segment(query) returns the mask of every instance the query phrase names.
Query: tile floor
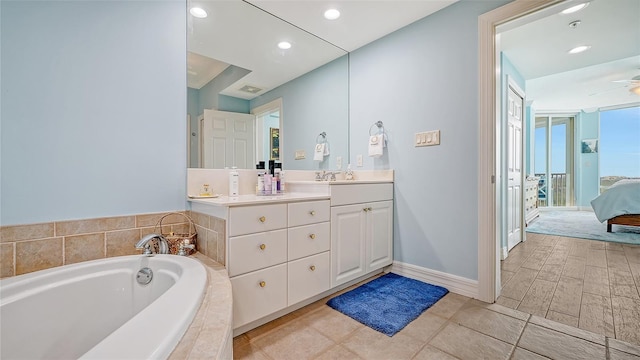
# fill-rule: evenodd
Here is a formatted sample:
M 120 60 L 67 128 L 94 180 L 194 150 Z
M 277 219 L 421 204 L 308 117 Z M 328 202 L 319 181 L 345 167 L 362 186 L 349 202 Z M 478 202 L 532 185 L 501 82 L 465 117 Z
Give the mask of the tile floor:
M 640 345 L 640 246 L 539 234 L 527 233 L 527 240 L 513 248 L 501 265 L 502 292 L 496 303 L 527 313 L 620 340 Z
M 579 329 L 497 304 L 488 304 L 456 294 L 450 293 L 393 337 L 389 337 L 367 327 L 325 305 L 328 298 L 321 300 L 239 336 L 234 339 L 234 359 L 354 359 L 521 359 L 640 359 L 640 346 L 630 344 L 602 335 Z

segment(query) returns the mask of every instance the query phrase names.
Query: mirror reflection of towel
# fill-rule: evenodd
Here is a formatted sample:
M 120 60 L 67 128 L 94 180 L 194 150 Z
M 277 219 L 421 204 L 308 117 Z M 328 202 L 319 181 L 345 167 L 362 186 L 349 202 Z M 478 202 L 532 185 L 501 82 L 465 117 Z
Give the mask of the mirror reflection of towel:
M 380 157 L 383 155 L 384 149 L 384 135 L 382 134 L 378 134 L 376 135 L 370 136 L 369 143 L 368 152 L 370 157 L 376 157 L 374 158 Z
M 325 144 L 326 143 L 319 143 L 317 144 L 316 144 L 314 152 L 314 160 L 317 161 L 322 161 L 324 160 Z

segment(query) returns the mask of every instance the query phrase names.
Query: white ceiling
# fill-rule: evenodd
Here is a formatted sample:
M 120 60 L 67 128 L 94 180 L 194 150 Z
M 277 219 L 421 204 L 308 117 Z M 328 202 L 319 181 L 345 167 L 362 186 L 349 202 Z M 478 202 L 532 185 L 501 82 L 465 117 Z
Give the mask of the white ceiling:
M 526 96 L 528 101 L 532 101 L 537 110 L 556 111 L 594 110 L 598 108 L 623 105 L 640 102 L 640 96 L 630 93 L 631 82 L 612 82 L 629 79 L 640 74 L 640 0 L 594 0 L 585 9 L 570 15 L 560 15 L 559 11 L 578 2 L 576 1 L 564 3 L 510 23 L 500 28 L 500 48 L 517 68 L 526 80 Z M 592 45 L 591 49 L 583 53 L 571 55 L 566 51 L 579 45 Z M 580 25 L 575 28 L 569 28 L 568 23 L 580 19 Z

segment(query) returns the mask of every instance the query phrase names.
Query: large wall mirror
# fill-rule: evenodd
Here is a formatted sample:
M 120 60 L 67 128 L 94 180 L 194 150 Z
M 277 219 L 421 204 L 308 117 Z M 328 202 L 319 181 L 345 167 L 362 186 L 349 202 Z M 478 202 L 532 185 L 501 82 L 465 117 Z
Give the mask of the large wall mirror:
M 188 70 L 188 167 L 222 168 L 226 167 L 255 168 L 255 163 L 272 159 L 283 163 L 283 169 L 335 169 L 338 157 L 348 160 L 349 121 L 348 116 L 349 66 L 347 52 L 242 0 L 206 1 L 188 1 Z M 323 157 L 323 161 L 314 160 L 314 151 L 318 142 L 326 142 L 329 154 Z M 190 10 L 195 7 L 205 10 L 206 17 L 195 17 Z

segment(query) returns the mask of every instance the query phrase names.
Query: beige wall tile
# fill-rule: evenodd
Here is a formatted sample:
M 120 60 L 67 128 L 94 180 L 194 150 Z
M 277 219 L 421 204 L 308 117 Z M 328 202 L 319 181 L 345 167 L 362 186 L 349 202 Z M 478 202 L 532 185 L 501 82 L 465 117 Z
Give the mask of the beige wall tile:
M 212 259 L 217 261 L 218 255 L 218 234 L 212 230 L 208 230 L 205 232 L 206 236 L 206 247 L 207 251 L 206 255 Z
M 169 212 L 164 213 L 140 214 L 135 216 L 135 226 L 140 227 L 154 227 L 164 215 L 168 215 L 162 220 L 162 225 L 168 225 L 185 222 L 185 218 L 183 216 L 176 214 L 169 214 Z
M 63 236 L 94 233 L 109 231 L 135 228 L 135 216 L 122 216 L 120 217 L 114 217 L 90 219 L 68 221 L 56 222 L 56 236 Z
M 577 360 L 592 359 L 606 359 L 605 346 L 592 343 L 588 341 L 559 332 L 532 324 L 528 324 L 526 327 L 520 340 L 518 346 L 522 348 L 547 357 L 555 359 L 564 359 L 568 360 L 573 359 Z
M 37 271 L 63 265 L 63 237 L 50 238 L 38 240 L 16 242 L 16 275 Z
M 119 256 L 141 254 L 140 250 L 135 249 L 135 244 L 142 236 L 141 231 L 137 229 L 131 229 L 129 230 L 124 230 L 107 232 L 105 233 L 106 249 L 106 256 L 109 257 Z
M 15 274 L 14 251 L 15 243 L 4 243 L 0 245 L 0 278 L 14 276 Z
M 65 264 L 70 264 L 85 261 L 99 259 L 105 257 L 105 233 L 97 233 L 93 234 L 89 234 L 64 237 L 64 242 Z
M 194 222 L 198 225 L 207 228 L 211 228 L 210 223 L 210 218 L 212 218 L 208 215 L 197 212 L 191 212 L 191 216 Z
M 217 261 L 221 264 L 226 264 L 226 242 L 222 240 L 220 240 L 225 238 L 222 234 L 218 233 L 218 248 Z
M 0 242 L 12 242 L 17 241 L 50 238 L 55 236 L 54 229 L 54 222 L 49 223 L 30 224 L 22 225 L 6 226 L 0 227 Z

